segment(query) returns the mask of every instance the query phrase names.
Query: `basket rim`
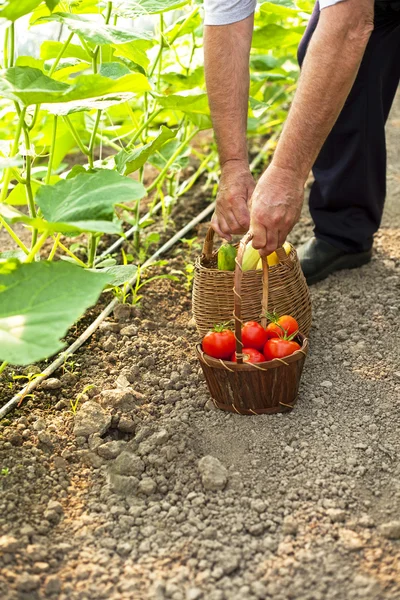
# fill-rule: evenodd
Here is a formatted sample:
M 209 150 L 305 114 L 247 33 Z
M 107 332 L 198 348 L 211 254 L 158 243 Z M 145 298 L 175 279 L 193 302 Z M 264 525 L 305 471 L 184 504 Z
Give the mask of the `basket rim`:
M 195 347 L 197 356 L 199 360 L 209 367 L 231 371 L 239 371 L 258 372 L 289 365 L 294 362 L 306 358 L 309 348 L 309 341 L 307 337 L 301 333 L 297 335 L 302 341 L 301 348 L 283 359 L 276 359 L 259 363 L 255 366 L 251 363 L 244 363 L 240 364 L 230 361 L 214 358 L 204 353 L 201 347 L 201 342 L 198 342 Z M 208 356 L 205 361 L 204 356 Z
M 208 272 L 230 274 L 234 275 L 234 271 L 222 270 L 215 268 L 207 267 L 202 264 L 202 260 L 206 258 L 204 254 L 196 256 L 195 263 L 195 267 L 198 267 Z M 281 261 L 274 265 L 268 266 L 269 270 L 274 270 L 279 267 L 282 267 L 285 263 L 288 264 L 288 263 L 292 265 L 296 261 L 297 255 L 295 248 L 292 244 L 290 244 L 291 248 L 290 252 L 287 256 L 287 261 L 281 262 Z M 250 269 L 242 274 L 245 276 L 247 272 L 248 273 L 260 273 L 262 276 L 262 269 Z M 218 254 L 218 250 L 213 251 L 213 258 Z M 235 247 L 239 244 L 234 244 Z

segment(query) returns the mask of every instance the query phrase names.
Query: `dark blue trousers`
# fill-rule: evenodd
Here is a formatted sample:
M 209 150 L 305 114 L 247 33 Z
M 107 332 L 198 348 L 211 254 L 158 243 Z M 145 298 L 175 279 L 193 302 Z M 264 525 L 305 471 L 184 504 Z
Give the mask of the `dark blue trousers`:
M 349 252 L 361 252 L 372 248 L 373 236 L 380 226 L 386 193 L 386 156 L 385 125 L 400 79 L 400 12 L 394 3 L 377 4 L 375 8 L 375 24 L 357 78 L 341 113 L 323 147 L 313 168 L 315 181 L 310 192 L 310 211 L 315 224 L 315 235 L 334 246 Z M 298 55 L 300 66 L 305 56 L 308 44 L 317 26 L 320 12 L 318 1 L 299 48 Z

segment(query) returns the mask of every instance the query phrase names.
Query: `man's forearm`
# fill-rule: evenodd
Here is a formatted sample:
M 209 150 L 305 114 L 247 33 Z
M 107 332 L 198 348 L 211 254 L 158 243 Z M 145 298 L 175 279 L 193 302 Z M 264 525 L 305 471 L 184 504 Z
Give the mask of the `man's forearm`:
M 373 25 L 373 0 L 348 0 L 321 12 L 319 23 L 308 48 L 295 98 L 292 105 L 273 160 L 273 165 L 294 172 L 305 180 L 324 142 L 332 128 L 344 104 L 356 77 Z M 362 15 L 359 11 L 362 3 Z
M 249 58 L 254 20 L 253 15 L 243 20 L 230 25 L 216 26 L 206 26 L 204 36 L 205 67 L 206 81 L 210 107 L 214 130 L 217 142 L 221 165 L 231 160 L 248 161 L 246 136 L 247 128 L 247 115 L 249 88 Z

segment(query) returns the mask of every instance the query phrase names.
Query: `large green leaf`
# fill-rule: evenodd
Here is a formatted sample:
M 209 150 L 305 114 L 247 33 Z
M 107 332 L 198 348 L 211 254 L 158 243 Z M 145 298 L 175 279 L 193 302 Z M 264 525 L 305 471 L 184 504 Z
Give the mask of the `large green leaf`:
M 152 141 L 144 145 L 129 152 L 123 150 L 115 156 L 115 162 L 119 172 L 128 175 L 143 166 L 150 156 L 156 152 L 169 140 L 175 137 L 177 133 L 177 130 L 173 131 L 167 127 L 161 126 L 160 130 L 156 138 Z
M 53 41 L 44 41 L 40 48 L 40 58 L 43 60 L 55 59 L 59 54 L 65 43 Z M 64 48 L 63 55 L 64 58 L 75 58 L 80 59 L 87 62 L 91 62 L 91 58 L 84 48 L 82 46 L 73 44 L 69 44 L 65 50 Z
M 93 273 L 62 261 L 56 262 L 41 261 L 28 264 L 19 264 L 8 272 L 0 273 L 0 360 L 9 362 L 16 365 L 30 364 L 49 357 L 63 348 L 64 344 L 61 339 L 84 311 L 95 303 L 109 278 L 106 274 Z
M 188 3 L 188 0 L 113 0 L 113 13 L 128 18 L 134 18 L 139 16 L 148 15 L 166 12 L 170 10 L 176 9 L 181 7 Z
M 169 88 L 167 89 L 167 93 L 188 90 L 200 87 L 204 85 L 204 66 L 199 66 L 191 72 L 188 76 L 178 72 L 170 72 L 172 71 L 160 74 L 163 81 L 169 84 Z
M 32 11 L 40 4 L 42 0 L 8 0 L 4 1 L 0 1 L 0 18 L 6 19 L 10 21 L 15 21 L 24 15 L 28 14 Z
M 92 174 L 79 174 L 72 179 L 63 180 L 53 186 L 42 186 L 37 193 L 36 202 L 47 222 L 58 225 L 59 230 L 69 231 L 75 230 L 104 232 L 111 225 L 115 231 L 116 225 L 112 222 L 114 217 L 114 204 L 119 203 L 125 203 L 141 199 L 146 193 L 144 186 L 140 183 L 129 178 L 120 175 L 114 171 L 103 170 Z
M 42 108 L 46 110 L 51 114 L 62 116 L 84 111 L 97 110 L 103 110 L 115 105 L 126 102 L 132 98 L 132 94 L 128 92 L 115 95 L 108 95 L 103 98 L 80 100 L 64 103 L 42 104 Z
M 140 39 L 151 39 L 151 36 L 145 32 L 136 32 L 133 30 L 123 29 L 115 26 L 109 25 L 84 17 L 68 13 L 57 12 L 49 16 L 40 18 L 37 23 L 52 21 L 56 21 L 65 25 L 69 30 L 82 36 L 85 40 L 99 45 L 112 44 L 120 44 L 129 42 Z
M 260 7 L 261 16 L 264 12 L 264 14 L 269 15 L 273 14 L 283 18 L 288 17 L 297 17 L 299 12 L 297 8 L 294 3 L 289 0 L 281 2 L 275 2 L 271 1 L 263 2 Z
M 146 70 L 150 62 L 150 61 L 145 51 L 149 49 L 154 45 L 154 41 L 144 40 L 135 40 L 135 41 L 122 44 L 113 44 L 112 46 L 114 50 L 114 56 L 119 57 L 125 58 L 139 65 Z
M 304 32 L 304 28 L 298 27 L 285 28 L 276 24 L 269 24 L 255 30 L 253 36 L 252 47 L 261 50 L 269 50 L 272 48 L 283 48 L 291 46 L 297 46 L 301 39 Z
M 175 94 L 165 95 L 153 93 L 153 95 L 162 107 L 172 110 L 177 110 L 185 113 L 188 112 L 192 113 L 209 114 L 209 110 L 207 96 L 206 92 L 195 90 L 191 90 L 184 92 Z
M 150 86 L 145 76 L 139 73 L 135 73 L 115 79 L 110 79 L 99 74 L 91 75 L 81 75 L 75 78 L 72 85 L 57 81 L 45 75 L 38 69 L 27 67 L 13 67 L 0 72 L 0 94 L 9 99 L 19 101 L 26 105 L 35 104 L 44 104 L 62 102 L 68 102 L 90 98 L 101 97 L 111 94 L 123 92 L 139 93 L 150 90 Z

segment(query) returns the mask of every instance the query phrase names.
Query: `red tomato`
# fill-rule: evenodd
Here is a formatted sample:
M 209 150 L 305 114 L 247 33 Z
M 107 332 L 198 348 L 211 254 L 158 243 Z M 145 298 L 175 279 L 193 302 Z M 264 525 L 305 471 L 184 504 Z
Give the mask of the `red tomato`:
M 245 323 L 242 329 L 242 342 L 244 347 L 249 348 L 253 348 L 262 351 L 265 344 L 267 340 L 267 334 L 265 329 L 258 323 L 254 321 L 250 321 Z
M 292 317 L 288 315 L 284 315 L 271 323 L 268 324 L 266 331 L 268 339 L 276 338 L 285 336 L 289 337 L 298 331 L 299 327 L 297 321 Z
M 264 347 L 264 355 L 266 360 L 272 360 L 276 358 L 283 358 L 292 354 L 301 348 L 299 344 L 294 341 L 286 340 L 279 338 L 272 338 L 267 341 Z
M 228 360 L 230 358 L 236 347 L 236 342 L 234 334 L 231 330 L 225 329 L 221 326 L 216 326 L 213 331 L 208 332 L 205 336 L 202 343 L 202 348 L 205 353 L 215 358 Z
M 253 348 L 243 348 L 242 352 L 244 356 L 242 360 L 246 363 L 256 363 L 265 362 L 265 358 L 263 354 L 257 350 Z M 233 362 L 237 362 L 236 355 L 236 353 L 233 353 L 231 360 Z

